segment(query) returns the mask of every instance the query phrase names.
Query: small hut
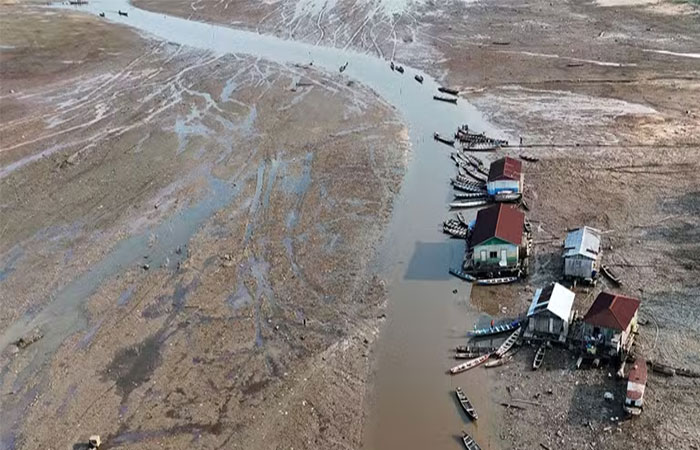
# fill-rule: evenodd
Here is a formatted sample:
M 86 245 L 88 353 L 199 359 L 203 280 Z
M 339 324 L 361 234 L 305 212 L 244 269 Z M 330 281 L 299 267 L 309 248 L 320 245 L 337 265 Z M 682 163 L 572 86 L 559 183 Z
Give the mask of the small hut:
M 564 278 L 576 281 L 581 280 L 590 284 L 594 284 L 599 272 L 600 268 L 602 254 L 601 247 L 601 235 L 599 230 L 587 226 L 583 226 L 569 231 L 565 240 L 563 256 L 564 264 Z
M 491 163 L 487 183 L 487 190 L 489 195 L 494 196 L 501 194 L 522 194 L 523 190 L 523 183 L 522 162 L 516 159 L 508 157 L 504 157 Z
M 568 333 L 575 293 L 558 283 L 552 283 L 549 287 L 537 289 L 527 313 L 527 326 L 523 335 L 524 339 L 553 341 L 565 343 Z
M 640 303 L 638 299 L 610 293 L 601 292 L 583 318 L 583 335 L 586 352 L 597 357 L 607 358 L 620 356 L 628 351 L 634 340 L 634 335 L 637 330 L 637 316 Z

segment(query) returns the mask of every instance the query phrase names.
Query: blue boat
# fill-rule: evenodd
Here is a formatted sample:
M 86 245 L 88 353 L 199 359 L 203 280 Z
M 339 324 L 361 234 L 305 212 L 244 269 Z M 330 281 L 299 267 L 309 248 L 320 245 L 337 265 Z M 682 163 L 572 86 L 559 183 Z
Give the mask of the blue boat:
M 467 333 L 468 337 L 481 337 L 494 335 L 503 333 L 511 331 L 520 328 L 521 324 L 520 320 L 515 320 L 511 322 L 503 324 L 496 325 L 493 327 L 485 328 L 472 331 Z

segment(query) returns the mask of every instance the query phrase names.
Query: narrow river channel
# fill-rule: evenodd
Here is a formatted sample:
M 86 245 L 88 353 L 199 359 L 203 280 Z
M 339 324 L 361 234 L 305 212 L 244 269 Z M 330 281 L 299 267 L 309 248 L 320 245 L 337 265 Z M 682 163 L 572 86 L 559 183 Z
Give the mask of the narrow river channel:
M 439 84 L 424 72 L 408 68 L 403 76 L 389 69 L 388 61 L 366 54 L 335 48 L 317 46 L 140 10 L 121 0 L 93 0 L 77 9 L 95 14 L 105 11 L 107 19 L 145 32 L 157 39 L 223 54 L 230 53 L 251 55 L 283 64 L 306 64 L 312 61 L 317 69 L 335 73 L 342 64 L 349 63 L 343 75 L 367 86 L 396 108 L 408 129 L 412 144 L 411 159 L 378 260 L 389 287 L 388 318 L 375 352 L 374 381 L 367 396 L 368 419 L 365 431 L 365 449 L 444 449 L 461 448 L 459 437 L 462 429 L 472 434 L 484 449 L 497 447 L 485 372 L 479 369 L 451 378 L 445 371 L 456 362 L 450 358 L 450 349 L 465 342 L 465 334 L 479 317 L 469 304 L 470 286 L 448 275 L 449 264 L 458 265 L 462 257 L 463 244 L 446 238 L 439 230 L 439 225 L 448 215 L 447 204 L 451 194 L 449 179 L 456 172 L 449 156 L 449 148 L 432 140 L 433 131 L 452 134 L 459 124 L 467 123 L 474 129 L 499 135 L 477 110 L 461 98 L 458 105 L 433 101 L 432 96 Z M 458 385 L 462 386 L 480 413 L 479 425 L 469 423 L 458 408 L 452 391 Z M 424 84 L 418 84 L 413 78 L 416 73 L 424 76 Z M 117 10 L 128 11 L 128 17 L 117 16 Z

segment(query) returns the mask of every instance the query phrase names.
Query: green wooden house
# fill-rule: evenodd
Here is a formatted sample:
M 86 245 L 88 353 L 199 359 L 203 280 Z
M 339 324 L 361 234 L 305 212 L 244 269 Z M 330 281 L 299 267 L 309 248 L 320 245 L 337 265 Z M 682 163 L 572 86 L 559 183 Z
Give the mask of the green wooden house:
M 524 214 L 511 205 L 498 204 L 479 211 L 470 237 L 471 269 L 478 272 L 490 271 L 501 272 L 518 268 L 521 255 L 521 247 L 525 245 L 524 238 Z

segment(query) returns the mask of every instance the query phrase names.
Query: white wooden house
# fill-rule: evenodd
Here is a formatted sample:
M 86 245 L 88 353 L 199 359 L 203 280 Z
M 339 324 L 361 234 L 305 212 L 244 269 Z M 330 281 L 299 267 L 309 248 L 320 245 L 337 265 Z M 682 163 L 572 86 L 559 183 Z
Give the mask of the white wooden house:
M 564 262 L 564 279 L 582 280 L 589 283 L 593 283 L 599 274 L 602 254 L 601 243 L 601 235 L 599 230 L 585 226 L 569 231 L 565 240 L 563 256 Z
M 549 287 L 537 289 L 534 295 L 527 314 L 527 326 L 523 334 L 524 338 L 530 340 L 546 340 L 564 343 L 567 338 L 575 294 L 560 284 L 552 283 Z

